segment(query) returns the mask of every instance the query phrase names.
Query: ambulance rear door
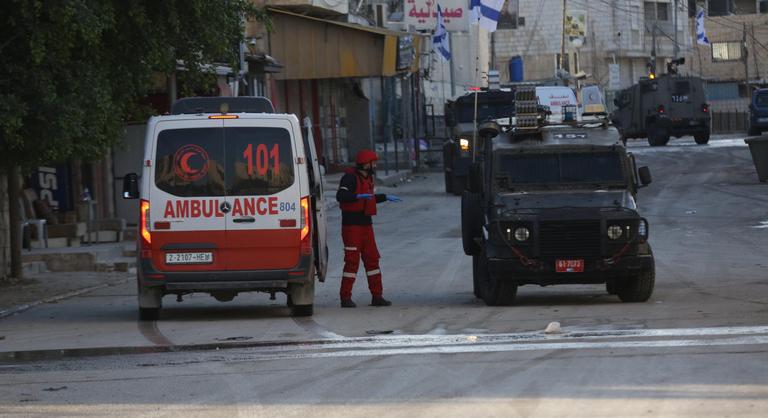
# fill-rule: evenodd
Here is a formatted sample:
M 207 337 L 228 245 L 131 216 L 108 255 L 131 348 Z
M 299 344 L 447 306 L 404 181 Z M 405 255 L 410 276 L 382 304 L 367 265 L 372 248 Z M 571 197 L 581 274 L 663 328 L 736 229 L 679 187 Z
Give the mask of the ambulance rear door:
M 324 195 L 323 172 L 322 172 L 312 133 L 312 123 L 310 118 L 306 117 L 303 122 L 302 135 L 305 152 L 308 164 L 307 171 L 309 175 L 309 186 L 312 203 L 311 208 L 313 212 L 313 217 L 312 221 L 314 226 L 313 247 L 315 255 L 315 263 L 316 271 L 319 281 L 324 282 L 327 271 L 328 261 L 327 232 Z
M 225 119 L 224 144 L 228 213 L 226 217 L 226 241 L 225 248 L 228 270 L 241 271 L 270 270 L 286 270 L 297 266 L 302 248 L 302 197 L 307 197 L 309 193 L 305 188 L 306 174 L 302 174 L 299 164 L 304 157 L 302 150 L 296 146 L 296 140 L 299 136 L 297 119 L 293 125 L 289 118 L 279 118 L 245 115 L 235 119 Z
M 223 126 L 222 121 L 207 119 L 182 119 L 160 120 L 154 127 L 151 148 L 147 150 L 148 193 L 141 205 L 150 205 L 147 225 L 151 243 L 153 264 L 158 270 L 171 272 L 194 271 L 220 271 L 226 269 L 226 259 L 223 250 L 225 243 L 225 221 L 221 206 L 225 201 Z

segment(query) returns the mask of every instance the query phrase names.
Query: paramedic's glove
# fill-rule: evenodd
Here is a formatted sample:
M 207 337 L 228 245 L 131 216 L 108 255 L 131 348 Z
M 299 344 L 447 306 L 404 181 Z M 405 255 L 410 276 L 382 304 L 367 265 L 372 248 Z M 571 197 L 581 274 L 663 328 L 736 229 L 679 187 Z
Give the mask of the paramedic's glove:
M 386 196 L 387 201 L 394 202 L 402 202 L 402 199 L 396 195 L 388 194 Z
M 358 199 L 371 199 L 373 198 L 373 194 L 357 194 L 356 197 Z

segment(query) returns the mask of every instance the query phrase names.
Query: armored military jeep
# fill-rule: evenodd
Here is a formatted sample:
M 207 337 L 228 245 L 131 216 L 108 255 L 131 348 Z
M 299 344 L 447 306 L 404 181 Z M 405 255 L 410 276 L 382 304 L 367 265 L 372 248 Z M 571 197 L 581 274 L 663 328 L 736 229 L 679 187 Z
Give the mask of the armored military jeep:
M 649 241 L 649 224 L 639 213 L 636 203 L 637 190 L 652 182 L 647 166 L 637 169 L 634 156 L 628 153 L 615 128 L 606 123 L 586 125 L 578 123 L 549 126 L 540 123 L 534 129 L 519 126 L 505 132 L 492 122 L 480 126 L 479 151 L 470 170 L 469 189 L 462 194 L 462 240 L 465 253 L 473 257 L 473 287 L 475 295 L 489 305 L 507 305 L 513 303 L 519 286 L 529 284 L 544 286 L 559 284 L 606 284 L 608 293 L 617 295 L 623 302 L 644 302 L 651 296 L 655 281 L 654 258 Z
M 685 135 L 693 135 L 697 144 L 705 144 L 709 142 L 711 117 L 701 78 L 680 76 L 673 74 L 665 74 L 655 78 L 644 77 L 636 84 L 620 92 L 614 101 L 616 108 L 610 117 L 619 131 L 623 142 L 626 143 L 627 138 L 647 138 L 650 146 L 665 146 L 672 136 L 679 138 Z

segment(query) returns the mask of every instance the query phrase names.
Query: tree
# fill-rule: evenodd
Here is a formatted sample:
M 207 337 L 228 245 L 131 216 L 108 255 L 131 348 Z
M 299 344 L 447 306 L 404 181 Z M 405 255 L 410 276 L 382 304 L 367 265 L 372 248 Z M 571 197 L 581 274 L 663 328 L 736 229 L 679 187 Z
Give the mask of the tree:
M 198 83 L 211 78 L 207 65 L 216 62 L 227 62 L 237 69 L 239 44 L 243 37 L 245 17 L 266 21 L 266 13 L 255 9 L 248 0 L 73 0 L 50 2 L 39 0 L 12 0 L 4 3 L 0 21 L 0 171 L 9 175 L 9 203 L 18 201 L 17 189 L 20 173 L 39 164 L 66 160 L 73 156 L 85 159 L 98 157 L 119 138 L 124 121 L 137 112 L 138 99 L 144 96 L 153 84 L 152 79 L 157 73 L 172 74 L 182 62 L 185 70 L 180 75 L 191 83 Z M 11 242 L 16 254 L 12 256 L 12 276 L 21 277 L 20 239 L 16 228 L 11 228 Z M 10 225 L 19 224 L 18 205 L 10 204 Z

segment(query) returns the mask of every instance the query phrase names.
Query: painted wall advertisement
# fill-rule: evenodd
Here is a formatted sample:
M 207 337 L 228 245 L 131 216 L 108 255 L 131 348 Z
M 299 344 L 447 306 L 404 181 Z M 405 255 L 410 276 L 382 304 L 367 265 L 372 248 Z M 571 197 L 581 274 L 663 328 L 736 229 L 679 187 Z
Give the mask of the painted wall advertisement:
M 437 19 L 437 10 L 438 0 L 405 0 L 405 25 L 412 26 L 417 30 L 435 30 Z M 446 30 L 455 32 L 468 30 L 469 14 L 468 5 L 470 1 L 464 0 L 440 0 L 439 2 L 444 19 Z
M 51 208 L 55 209 L 61 212 L 72 210 L 73 206 L 70 199 L 69 176 L 69 171 L 66 165 L 52 167 L 38 167 L 36 171 L 31 174 L 30 179 L 30 185 L 36 191 L 39 198 L 47 201 Z

